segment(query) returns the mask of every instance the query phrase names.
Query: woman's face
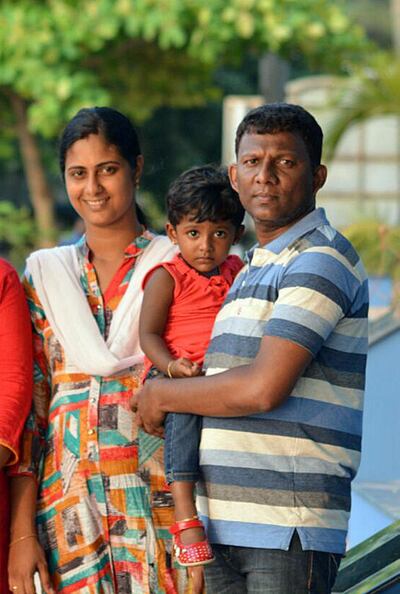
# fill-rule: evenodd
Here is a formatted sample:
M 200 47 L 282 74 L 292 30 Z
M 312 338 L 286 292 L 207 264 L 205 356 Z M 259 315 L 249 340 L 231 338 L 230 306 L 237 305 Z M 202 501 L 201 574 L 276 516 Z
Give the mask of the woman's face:
M 102 135 L 92 134 L 85 138 L 77 141 L 67 150 L 65 165 L 65 174 L 66 190 L 72 206 L 84 221 L 87 232 L 96 227 L 121 229 L 131 225 L 133 230 L 137 224 L 134 204 L 135 186 L 140 177 L 143 165 L 143 157 L 138 155 L 136 170 L 132 171 L 130 165 L 120 154 L 117 148 L 113 145 L 107 144 Z

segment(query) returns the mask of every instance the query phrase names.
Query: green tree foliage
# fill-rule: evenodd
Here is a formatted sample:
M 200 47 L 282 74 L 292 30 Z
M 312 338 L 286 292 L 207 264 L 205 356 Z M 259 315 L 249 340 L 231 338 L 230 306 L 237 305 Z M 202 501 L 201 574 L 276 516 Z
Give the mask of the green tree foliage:
M 379 276 L 388 276 L 397 281 L 400 281 L 400 227 L 396 226 L 390 226 L 373 220 L 353 224 L 345 229 L 343 233 L 352 243 L 359 253 L 368 272 L 371 274 Z
M 337 112 L 337 116 L 332 121 L 329 127 L 325 145 L 327 157 L 332 157 L 337 146 L 346 131 L 350 126 L 364 121 L 370 117 L 394 114 L 400 114 L 400 60 L 389 54 L 381 53 L 370 60 L 368 67 L 359 68 L 353 72 L 353 76 L 342 82 L 341 89 L 334 101 L 333 106 Z
M 49 0 L 35 3 L 30 0 L 3 0 L 0 10 L 0 45 L 2 52 L 0 86 L 13 90 L 29 101 L 29 119 L 32 130 L 48 135 L 56 135 L 62 122 L 83 105 L 108 104 L 116 97 L 129 104 L 129 111 L 145 118 L 158 105 L 190 105 L 208 98 L 212 72 L 216 64 L 233 59 L 239 60 L 245 51 L 252 49 L 260 52 L 270 50 L 290 57 L 295 51 L 307 55 L 311 61 L 329 69 L 338 69 L 356 53 L 358 57 L 365 46 L 364 34 L 348 20 L 338 4 L 325 0 L 210 0 L 206 3 L 201 0 Z
M 28 209 L 23 207 L 19 208 L 7 201 L 0 201 L 0 245 L 10 258 L 18 269 L 21 267 L 28 252 L 33 248 L 36 243 L 37 230 Z
M 388 49 L 392 46 L 392 25 L 393 19 L 391 18 L 390 5 L 393 0 L 379 0 L 378 4 L 376 0 L 346 0 L 346 7 L 347 13 L 352 20 L 362 25 L 371 39 L 381 47 Z
M 144 120 L 159 106 L 188 106 L 199 105 L 218 96 L 218 83 L 212 78 L 217 66 L 231 62 L 238 64 L 246 53 L 276 52 L 288 58 L 302 54 L 315 66 L 336 71 L 345 69 L 347 62 L 361 57 L 367 45 L 362 30 L 352 24 L 345 14 L 343 1 L 325 0 L 207 0 L 131 0 L 3 0 L 0 7 L 0 103 L 5 105 L 1 125 L 12 122 L 17 132 L 29 188 L 40 233 L 48 234 L 52 224 L 51 207 L 51 193 L 46 182 L 36 135 L 52 138 L 57 135 L 64 122 L 84 105 L 115 105 L 138 120 Z
M 398 308 L 400 304 L 400 227 L 387 225 L 373 220 L 353 224 L 343 230 L 344 235 L 350 240 L 361 257 L 367 271 L 370 275 L 390 277 L 393 281 L 394 290 L 392 300 L 393 307 Z

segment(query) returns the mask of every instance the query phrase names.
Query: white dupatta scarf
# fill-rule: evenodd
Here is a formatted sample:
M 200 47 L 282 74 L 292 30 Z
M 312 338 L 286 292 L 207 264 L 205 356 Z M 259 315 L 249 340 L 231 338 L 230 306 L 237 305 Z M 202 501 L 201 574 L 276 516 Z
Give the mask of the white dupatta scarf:
M 27 261 L 27 271 L 31 276 L 40 301 L 54 334 L 62 346 L 66 356 L 68 372 L 79 372 L 90 375 L 109 376 L 116 374 L 127 368 L 143 362 L 143 353 L 140 348 L 138 326 L 143 293 L 142 282 L 147 272 L 159 262 L 169 260 L 175 255 L 177 250 L 166 236 L 156 236 L 138 257 L 129 285 L 113 316 L 107 341 L 102 336 L 94 318 L 80 282 L 81 269 L 79 263 L 76 245 L 39 250 L 31 254 Z

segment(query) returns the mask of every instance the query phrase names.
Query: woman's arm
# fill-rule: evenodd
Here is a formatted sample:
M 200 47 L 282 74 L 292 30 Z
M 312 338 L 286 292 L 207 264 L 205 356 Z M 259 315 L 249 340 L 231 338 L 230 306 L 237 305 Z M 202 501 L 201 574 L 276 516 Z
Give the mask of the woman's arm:
M 0 282 L 0 470 L 4 465 L 15 463 L 18 458 L 18 444 L 25 420 L 30 408 L 32 397 L 33 369 L 32 352 L 32 338 L 30 317 L 22 286 L 15 271 L 11 267 Z
M 51 378 L 44 346 L 44 335 L 47 325 L 47 320 L 30 278 L 24 277 L 24 285 L 33 323 L 34 373 L 33 401 L 30 413 L 24 427 L 20 459 L 16 465 L 9 469 L 11 496 L 11 527 L 10 534 L 9 579 L 10 586 L 17 586 L 19 594 L 34 594 L 33 576 L 35 572 L 39 571 L 42 585 L 46 594 L 53 592 L 50 586 L 46 563 L 43 551 L 36 536 L 35 516 L 36 512 L 37 482 L 39 476 L 41 463 L 44 452 L 49 404 L 51 396 Z
M 45 314 L 30 278 L 24 277 L 23 282 L 26 296 L 31 315 L 33 339 L 33 356 L 34 360 L 33 369 L 34 382 L 32 391 L 33 399 L 31 408 L 23 430 L 19 461 L 8 470 L 9 476 L 30 476 L 37 477 L 44 453 L 49 410 L 51 395 L 51 372 L 49 368 L 45 346 L 45 340 L 44 336 L 48 326 Z
M 35 523 L 37 488 L 36 481 L 33 477 L 23 476 L 13 477 L 10 483 L 10 494 L 12 503 L 12 507 L 10 527 L 10 542 L 12 543 L 21 538 L 27 537 L 31 535 L 36 535 L 36 521 Z
M 44 553 L 37 538 L 35 521 L 37 489 L 36 482 L 32 477 L 19 476 L 12 479 L 11 484 L 11 493 L 12 509 L 10 531 L 9 562 L 9 588 L 21 594 L 35 594 L 34 573 L 39 572 L 41 584 L 45 594 L 53 594 L 54 591 L 51 584 Z

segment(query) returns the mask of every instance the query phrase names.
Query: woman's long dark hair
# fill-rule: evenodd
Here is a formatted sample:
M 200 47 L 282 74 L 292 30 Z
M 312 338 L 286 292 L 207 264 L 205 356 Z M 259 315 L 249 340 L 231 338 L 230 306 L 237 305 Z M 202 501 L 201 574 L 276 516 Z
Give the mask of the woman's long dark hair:
M 116 147 L 120 154 L 129 164 L 133 172 L 135 171 L 137 158 L 141 151 L 137 133 L 131 121 L 124 115 L 113 108 L 105 107 L 94 107 L 90 108 L 83 108 L 71 119 L 65 128 L 60 139 L 59 150 L 59 163 L 63 179 L 65 180 L 65 162 L 68 149 L 77 141 L 86 138 L 92 134 L 101 134 L 107 143 Z M 142 225 L 146 226 L 145 216 L 140 208 L 136 203 L 136 215 L 138 220 Z

